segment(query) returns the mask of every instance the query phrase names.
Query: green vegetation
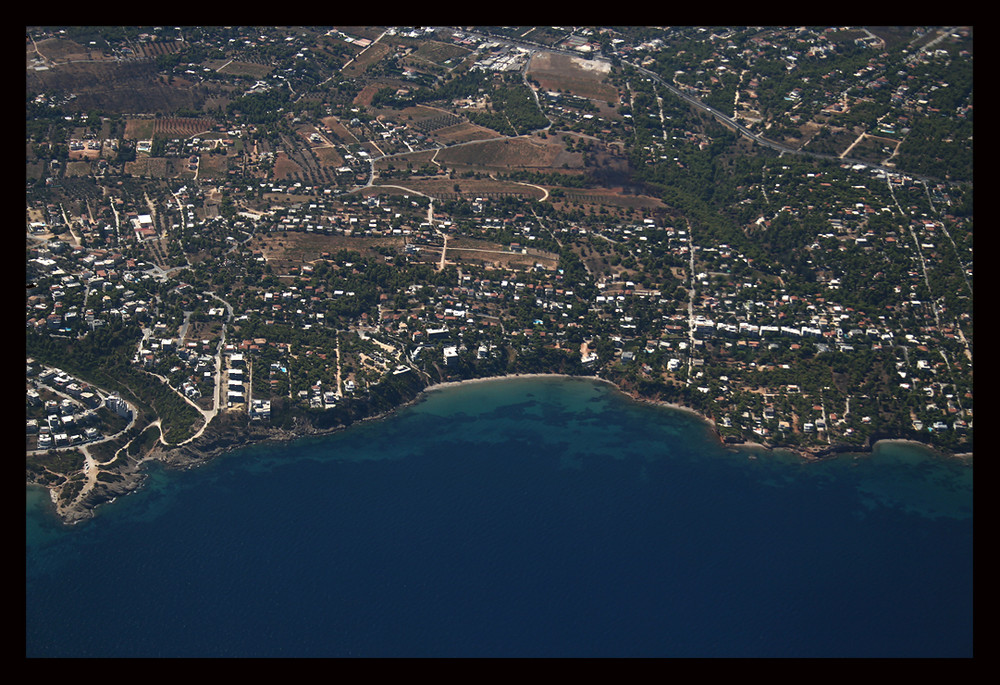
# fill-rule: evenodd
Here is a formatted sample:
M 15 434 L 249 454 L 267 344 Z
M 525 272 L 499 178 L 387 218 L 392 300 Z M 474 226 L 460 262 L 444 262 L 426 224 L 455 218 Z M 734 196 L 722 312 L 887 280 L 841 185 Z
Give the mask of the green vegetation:
M 492 109 L 489 113 L 469 112 L 467 115 L 472 122 L 507 135 L 522 135 L 531 131 L 547 126 L 549 122 L 539 109 L 529 88 L 522 84 L 513 84 L 506 82 L 495 86 L 490 94 Z

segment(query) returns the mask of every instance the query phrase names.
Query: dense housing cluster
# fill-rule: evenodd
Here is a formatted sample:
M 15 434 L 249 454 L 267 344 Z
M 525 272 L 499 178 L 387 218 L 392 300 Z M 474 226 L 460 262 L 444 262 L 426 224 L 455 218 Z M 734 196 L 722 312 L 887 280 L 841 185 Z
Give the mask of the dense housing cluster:
M 881 437 L 908 437 L 954 451 L 972 451 L 972 338 L 971 29 L 544 27 L 472 29 L 377 27 L 37 27 L 28 30 L 26 233 L 29 479 L 59 483 L 77 498 L 154 448 L 193 446 L 233 430 L 287 431 L 343 425 L 407 401 L 429 383 L 517 373 L 598 374 L 638 397 L 692 406 L 712 421 L 724 441 L 762 443 L 816 453 L 835 448 L 863 449 Z M 99 82 L 137 85 L 138 100 L 101 99 L 82 74 Z

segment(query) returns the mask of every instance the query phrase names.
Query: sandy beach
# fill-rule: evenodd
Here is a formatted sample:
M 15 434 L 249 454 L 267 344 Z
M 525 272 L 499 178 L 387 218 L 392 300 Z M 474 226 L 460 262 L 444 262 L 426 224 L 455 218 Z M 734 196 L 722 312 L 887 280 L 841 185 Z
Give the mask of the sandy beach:
M 898 443 L 899 444 L 906 444 L 915 446 L 919 446 L 932 451 L 942 456 L 946 456 L 958 458 L 965 460 L 972 460 L 973 456 L 972 452 L 949 454 L 938 449 L 933 446 L 916 440 L 899 438 L 893 439 L 882 439 L 877 441 L 873 444 L 872 449 L 883 443 L 888 444 Z
M 530 374 L 513 374 L 498 376 L 481 377 L 456 381 L 449 381 L 430 385 L 425 388 L 424 392 L 442 389 L 464 385 L 475 384 L 519 378 L 578 378 L 591 379 L 616 385 L 610 381 L 594 376 L 574 376 L 567 374 L 532 373 Z

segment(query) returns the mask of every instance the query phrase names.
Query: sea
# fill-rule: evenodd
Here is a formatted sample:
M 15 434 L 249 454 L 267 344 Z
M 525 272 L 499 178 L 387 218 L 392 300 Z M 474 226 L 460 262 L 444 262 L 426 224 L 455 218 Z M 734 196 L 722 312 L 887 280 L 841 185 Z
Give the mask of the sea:
M 880 442 L 874 451 L 808 462 L 781 450 L 723 446 L 704 420 L 688 412 L 634 401 L 607 383 L 581 378 L 547 377 L 493 380 L 435 389 L 385 419 L 366 422 L 327 436 L 241 448 L 188 471 L 151 467 L 144 487 L 99 509 L 95 518 L 69 527 L 56 520 L 46 490 L 26 488 L 26 657 L 576 657 L 900 657 L 973 657 L 973 463 L 908 443 Z

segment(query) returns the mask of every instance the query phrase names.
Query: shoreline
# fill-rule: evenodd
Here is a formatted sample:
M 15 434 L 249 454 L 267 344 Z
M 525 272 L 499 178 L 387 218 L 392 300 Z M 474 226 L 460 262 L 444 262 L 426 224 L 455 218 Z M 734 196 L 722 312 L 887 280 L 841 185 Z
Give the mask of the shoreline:
M 436 390 L 494 381 L 515 379 L 548 378 L 582 379 L 598 381 L 613 386 L 618 392 L 634 401 L 644 404 L 676 410 L 695 417 L 704 422 L 712 429 L 720 443 L 727 448 L 748 448 L 770 451 L 782 451 L 794 454 L 806 461 L 815 461 L 834 456 L 839 453 L 870 454 L 881 444 L 906 444 L 925 449 L 943 457 L 960 459 L 967 462 L 972 462 L 974 452 L 950 453 L 927 443 L 909 438 L 880 438 L 867 445 L 848 445 L 840 443 L 822 447 L 805 448 L 745 440 L 738 442 L 725 442 L 718 433 L 716 421 L 695 409 L 678 403 L 645 398 L 633 392 L 627 391 L 613 381 L 599 376 L 585 376 L 557 373 L 517 373 L 500 376 L 482 377 L 437 383 L 427 386 L 420 394 Z
M 791 446 L 774 445 L 748 440 L 737 442 L 726 442 L 719 433 L 715 421 L 693 408 L 676 403 L 646 398 L 625 390 L 613 381 L 599 376 L 585 376 L 557 373 L 517 373 L 435 383 L 425 386 L 411 399 L 389 410 L 358 419 L 349 424 L 323 428 L 297 426 L 290 430 L 279 429 L 257 436 L 246 436 L 235 442 L 202 450 L 194 444 L 177 447 L 165 447 L 157 443 L 152 450 L 136 462 L 134 471 L 124 491 L 116 487 L 105 500 L 95 493 L 93 497 L 67 505 L 59 505 L 57 488 L 41 484 L 27 483 L 48 489 L 55 515 L 65 524 L 71 525 L 94 516 L 97 508 L 141 487 L 146 478 L 140 467 L 146 461 L 155 461 L 167 468 L 188 469 L 200 466 L 213 459 L 252 445 L 289 443 L 299 439 L 328 436 L 363 423 L 383 420 L 408 407 L 423 401 L 430 392 L 467 385 L 518 379 L 574 379 L 595 381 L 611 385 L 614 390 L 635 402 L 682 412 L 705 423 L 721 446 L 728 448 L 789 452 L 806 462 L 819 461 L 841 453 L 870 454 L 881 444 L 907 444 L 928 450 L 942 457 L 957 458 L 969 464 L 973 462 L 973 452 L 949 453 L 926 443 L 907 438 L 881 438 L 867 445 L 850 445 L 838 444 L 825 447 L 802 448 Z

